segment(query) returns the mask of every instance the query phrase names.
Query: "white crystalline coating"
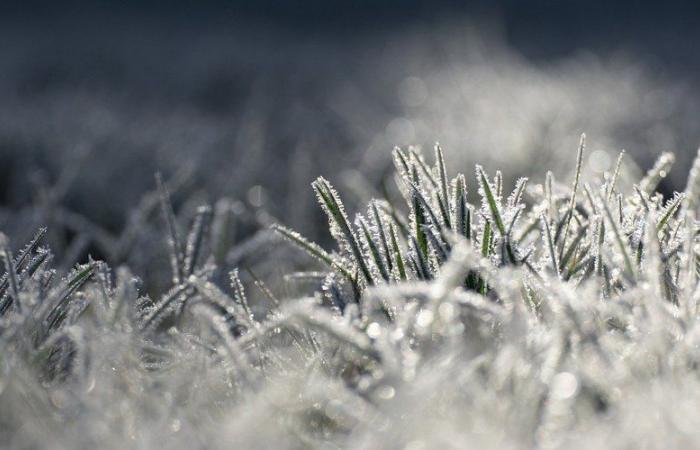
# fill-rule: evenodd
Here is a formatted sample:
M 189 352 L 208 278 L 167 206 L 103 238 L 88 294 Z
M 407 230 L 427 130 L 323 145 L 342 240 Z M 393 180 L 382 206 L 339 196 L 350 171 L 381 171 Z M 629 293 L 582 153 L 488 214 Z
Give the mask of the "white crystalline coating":
M 387 262 L 382 249 L 383 247 L 382 238 L 377 227 L 369 224 L 362 214 L 356 214 L 355 225 L 359 231 L 361 236 L 360 242 L 361 248 L 361 253 L 366 261 L 366 265 L 371 269 L 374 280 L 389 280 L 389 271 Z
M 519 205 L 522 199 L 523 194 L 525 191 L 528 182 L 528 178 L 522 177 L 517 180 L 515 187 L 509 197 L 508 196 L 507 204 L 509 208 L 514 208 Z
M 504 230 L 505 228 L 500 213 L 501 198 L 495 191 L 484 170 L 480 165 L 476 165 L 475 171 L 479 186 L 479 194 L 482 200 L 481 214 L 485 217 L 491 217 L 496 225 L 497 231 Z
M 47 252 L 33 242 L 5 258 L 16 277 L 0 276 L 0 430 L 12 445 L 34 448 L 50 442 L 58 448 L 121 448 L 125 442 L 137 448 L 274 448 L 645 448 L 684 448 L 697 446 L 700 344 L 697 278 L 698 223 L 690 208 L 693 188 L 664 202 L 662 196 L 628 188 L 631 180 L 592 180 L 573 194 L 573 183 L 558 184 L 548 175 L 543 187 L 528 191 L 522 178 L 505 201 L 507 173 L 497 176 L 491 186 L 480 168 L 482 207 L 475 209 L 466 202 L 466 180 L 459 176 L 446 189 L 447 164 L 427 165 L 414 149 L 394 154 L 409 193 L 407 202 L 372 201 L 350 225 L 337 194 L 323 178 L 314 184 L 344 249 L 338 256 L 281 225 L 274 229 L 318 260 L 269 257 L 258 245 L 240 253 L 241 268 L 207 265 L 206 226 L 189 237 L 178 283 L 150 299 L 125 265 L 113 273 L 105 264 L 92 262 L 67 273 L 53 269 Z M 645 182 L 650 186 L 668 164 L 663 165 Z M 280 266 L 304 275 L 285 277 Z M 486 241 L 485 222 L 489 221 L 493 235 Z M 467 210 L 470 214 L 470 236 L 465 236 Z M 15 291 L 22 308 L 12 308 Z M 406 220 L 412 208 L 422 215 Z M 371 276 L 363 281 L 362 264 Z

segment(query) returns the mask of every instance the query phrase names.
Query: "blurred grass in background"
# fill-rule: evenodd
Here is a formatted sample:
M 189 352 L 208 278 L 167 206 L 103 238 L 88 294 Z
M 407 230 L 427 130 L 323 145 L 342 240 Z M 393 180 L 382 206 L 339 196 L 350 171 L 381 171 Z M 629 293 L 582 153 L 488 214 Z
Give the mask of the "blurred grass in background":
M 697 65 L 691 58 L 696 5 L 680 2 L 667 9 L 648 5 L 531 2 L 467 3 L 437 2 L 261 2 L 253 6 L 236 3 L 116 2 L 4 5 L 0 53 L 0 227 L 18 241 L 25 241 L 41 224 L 49 225 L 51 246 L 66 256 L 66 268 L 89 254 L 110 259 L 94 241 L 94 230 L 117 237 L 126 229 L 129 213 L 154 186 L 153 173 L 182 179 L 183 187 L 173 198 L 186 218 L 197 204 L 229 196 L 240 209 L 236 240 L 245 239 L 274 220 L 283 221 L 317 239 L 328 239 L 307 184 L 320 173 L 345 190 L 350 207 L 381 192 L 393 145 L 431 145 L 438 140 L 457 169 L 470 173 L 475 161 L 512 176 L 543 176 L 545 167 L 564 177 L 581 131 L 590 135 L 587 169 L 595 175 L 610 170 L 621 148 L 629 154 L 624 170 L 646 170 L 661 151 L 674 151 L 684 169 L 699 143 Z M 154 258 L 163 258 L 157 226 L 139 228 L 137 251 L 122 254 L 136 271 L 147 274 Z M 665 194 L 683 187 L 685 169 L 672 175 L 660 187 Z

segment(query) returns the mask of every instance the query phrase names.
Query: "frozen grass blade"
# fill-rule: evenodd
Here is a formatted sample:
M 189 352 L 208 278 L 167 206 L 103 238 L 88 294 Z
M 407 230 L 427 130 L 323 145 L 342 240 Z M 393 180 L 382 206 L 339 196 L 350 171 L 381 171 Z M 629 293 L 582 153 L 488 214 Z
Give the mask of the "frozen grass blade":
M 435 179 L 430 168 L 423 159 L 422 155 L 418 153 L 415 149 L 409 147 L 409 153 L 411 157 L 412 165 L 413 166 L 420 168 L 423 175 L 429 181 L 432 188 L 435 189 L 439 189 L 438 183 Z
M 349 281 L 353 281 L 353 276 L 348 270 L 339 263 L 329 254 L 318 245 L 308 240 L 296 232 L 278 224 L 272 225 L 272 229 L 296 245 L 314 258 L 337 270 Z
M 528 178 L 522 177 L 516 181 L 515 187 L 508 199 L 508 208 L 515 208 L 521 203 L 523 194 L 526 188 L 528 182 Z
M 190 233 L 189 233 L 185 250 L 184 267 L 184 274 L 188 276 L 192 275 L 202 250 L 202 246 L 209 227 L 212 211 L 209 206 L 201 206 L 197 211 Z
M 616 220 L 613 216 L 607 203 L 602 198 L 600 203 L 602 203 L 605 214 L 611 227 L 617 244 L 623 257 L 626 270 L 630 275 L 634 280 L 635 274 L 635 270 L 623 237 L 616 222 Z
M 490 256 L 490 252 L 492 239 L 491 225 L 490 221 L 486 220 L 484 224 L 484 227 L 482 235 L 481 244 L 481 252 L 482 256 L 486 258 Z
M 442 241 L 442 239 L 435 234 L 435 229 L 431 227 L 425 227 L 425 233 L 432 248 L 433 248 L 439 264 L 443 264 L 447 259 L 449 252 L 450 252 L 446 245 Z
M 645 195 L 637 185 L 635 185 L 634 188 L 636 194 L 645 211 L 646 212 L 650 211 L 650 207 L 649 202 Z
M 559 263 L 559 272 L 562 273 L 566 267 L 570 265 L 570 262 L 576 263 L 572 258 L 576 253 L 582 240 L 584 239 L 588 230 L 588 226 L 587 224 L 581 227 L 580 227 L 576 236 L 562 258 Z M 573 269 L 570 266 L 569 272 Z M 568 279 L 567 275 L 564 279 Z
M 556 250 L 556 246 L 553 239 L 549 222 L 544 215 L 541 217 L 541 221 L 546 241 L 547 247 L 551 261 L 552 268 L 553 268 L 557 277 L 560 277 L 560 268 L 559 264 L 557 260 Z
M 619 155 L 616 164 L 611 180 L 607 187 L 606 201 L 610 201 L 615 189 L 617 181 L 621 168 L 622 161 L 626 150 L 622 150 Z
M 188 296 L 188 292 L 189 286 L 184 283 L 175 286 L 167 293 L 166 293 L 156 305 L 149 309 L 141 320 L 140 327 L 143 330 L 148 330 L 159 324 L 165 316 L 172 314 L 174 305 L 181 301 Z
M 331 228 L 336 230 L 334 236 L 338 239 L 344 240 L 349 247 L 352 254 L 366 282 L 370 285 L 374 283 L 371 273 L 366 263 L 357 238 L 350 226 L 343 206 L 335 191 L 330 184 L 330 183 L 320 176 L 312 185 L 318 197 L 321 204 L 331 223 Z
M 383 210 L 386 215 L 390 217 L 393 222 L 401 233 L 401 234 L 406 240 L 411 234 L 410 226 L 406 218 L 401 215 L 389 202 L 380 202 L 379 207 Z
M 420 180 L 415 165 L 411 165 L 411 183 L 410 187 L 411 191 L 411 211 L 413 226 L 413 234 L 412 239 L 415 239 L 417 246 L 417 250 L 421 252 L 423 257 L 427 259 L 428 251 L 427 239 L 423 231 L 423 227 L 425 224 L 425 216 L 422 205 L 420 192 L 417 187 L 420 185 Z
M 440 190 L 438 194 L 438 201 L 443 220 L 447 228 L 451 228 L 449 201 L 448 181 L 444 158 L 442 150 L 439 144 L 435 144 L 435 157 L 439 181 L 440 183 Z
M 471 211 L 468 206 L 467 199 L 466 185 L 464 175 L 460 174 L 455 179 L 453 192 L 454 194 L 455 228 L 452 230 L 469 240 L 471 239 Z
M 591 212 L 595 215 L 598 214 L 598 209 L 590 186 L 588 183 L 584 183 L 583 188 L 587 198 Z
M 59 328 L 63 321 L 68 316 L 70 305 L 70 299 L 73 294 L 90 279 L 95 272 L 96 267 L 96 263 L 90 263 L 76 268 L 66 281 L 65 286 L 51 299 L 42 307 L 42 312 L 45 312 L 45 318 L 43 321 L 45 327 L 43 331 L 40 335 L 42 341 L 49 337 L 52 332 Z
M 501 216 L 496 199 L 493 193 L 489 182 L 483 169 L 479 164 L 476 168 L 477 177 L 479 181 L 480 189 L 480 193 L 486 201 L 493 220 L 499 232 L 505 237 L 506 233 L 506 229 Z
M 426 213 L 423 217 L 427 216 L 429 223 L 424 223 L 421 225 L 424 236 L 426 227 L 434 228 L 437 233 L 441 236 L 443 235 L 442 230 L 442 226 L 438 218 L 433 209 L 426 198 L 421 191 L 419 186 L 415 185 L 411 185 L 415 196 L 419 202 L 422 212 Z
M 411 259 L 413 260 L 414 270 L 417 276 L 421 279 L 428 280 L 432 278 L 430 268 L 427 259 L 422 251 L 418 248 L 418 244 L 415 239 L 416 238 L 411 238 L 411 242 L 413 247 L 414 253 L 413 257 Z
M 393 269 L 393 265 L 386 232 L 384 222 L 382 219 L 379 209 L 377 205 L 377 200 L 370 202 L 370 209 L 372 216 L 372 218 L 377 230 L 377 234 L 382 247 L 383 254 L 385 255 L 385 260 L 387 264 L 387 268 L 390 273 Z
M 11 302 L 14 305 L 18 312 L 21 312 L 21 307 L 19 295 L 19 282 L 17 278 L 17 270 L 12 255 L 7 237 L 4 234 L 0 233 L 0 251 L 2 251 L 2 255 L 6 271 L 6 275 L 9 287 L 9 291 Z
M 677 194 L 669 201 L 662 214 L 658 222 L 656 227 L 657 231 L 662 231 L 669 221 L 675 214 L 680 208 L 682 203 L 685 199 L 685 194 Z
M 184 259 L 182 247 L 172 206 L 169 194 L 162 180 L 162 177 L 159 172 L 156 176 L 156 181 L 160 196 L 161 209 L 165 220 L 169 237 L 168 242 L 170 253 L 170 259 L 173 276 L 173 284 L 177 286 L 184 278 Z
M 230 283 L 234 293 L 234 300 L 242 307 L 250 321 L 255 321 L 253 313 L 249 305 L 247 297 L 242 283 L 240 279 L 238 269 L 234 269 L 229 273 Z
M 576 205 L 576 198 L 582 167 L 586 136 L 582 133 L 580 140 L 577 156 L 574 181 L 572 186 L 569 205 L 566 215 L 563 234 L 561 241 L 560 257 L 562 255 L 567 242 L 567 239 L 572 218 L 574 214 Z
M 360 229 L 364 237 L 370 251 L 370 254 L 381 276 L 385 281 L 389 281 L 389 273 L 385 265 L 381 254 L 376 244 L 373 239 L 366 222 L 363 217 L 359 217 L 358 221 Z
M 33 239 L 22 249 L 17 257 L 12 262 L 15 271 L 7 270 L 7 263 L 5 263 L 6 273 L 0 279 L 0 316 L 4 314 L 13 302 L 20 302 L 13 299 L 17 297 L 7 296 L 7 291 L 10 286 L 11 278 L 15 279 L 15 286 L 19 287 L 24 278 L 31 277 L 38 268 L 48 258 L 48 252 L 42 252 L 36 257 L 32 258 L 31 255 L 37 252 L 39 243 L 46 233 L 46 228 L 41 228 L 35 235 Z M 7 238 L 4 236 L 4 244 L 11 259 L 11 253 L 8 246 Z M 16 292 L 13 288 L 12 292 Z
M 503 176 L 501 171 L 497 170 L 494 177 L 494 182 L 495 194 L 497 198 L 501 198 L 503 194 Z
M 279 307 L 281 303 L 279 299 L 272 291 L 263 280 L 260 279 L 249 267 L 244 268 L 253 281 L 253 284 L 257 287 L 259 291 L 263 293 L 266 298 L 276 306 L 274 307 Z
M 390 226 L 390 233 L 392 249 L 392 252 L 398 272 L 400 280 L 405 280 L 407 279 L 404 260 L 401 251 L 398 241 L 395 228 L 392 223 Z
M 596 216 L 596 232 L 594 235 L 596 248 L 595 259 L 595 271 L 597 276 L 602 276 L 603 272 L 603 245 L 605 241 L 605 219 L 601 216 Z
M 547 171 L 545 179 L 544 190 L 545 200 L 547 205 L 547 209 L 548 215 L 550 220 L 555 220 L 557 211 L 555 203 L 554 186 L 554 176 L 551 171 Z
M 46 234 L 47 228 L 40 228 L 34 236 L 32 240 L 22 249 L 16 259 L 14 264 L 17 269 L 21 270 L 28 259 L 37 249 L 41 240 L 43 239 Z
M 399 147 L 395 147 L 392 153 L 394 160 L 394 162 L 399 172 L 405 176 L 409 175 L 409 164 L 408 159 L 403 151 Z
M 639 186 L 642 192 L 643 192 L 647 195 L 651 195 L 658 185 L 661 180 L 665 178 L 675 161 L 675 156 L 671 153 L 662 153 L 657 159 L 654 165 L 646 174 L 644 178 L 640 181 Z

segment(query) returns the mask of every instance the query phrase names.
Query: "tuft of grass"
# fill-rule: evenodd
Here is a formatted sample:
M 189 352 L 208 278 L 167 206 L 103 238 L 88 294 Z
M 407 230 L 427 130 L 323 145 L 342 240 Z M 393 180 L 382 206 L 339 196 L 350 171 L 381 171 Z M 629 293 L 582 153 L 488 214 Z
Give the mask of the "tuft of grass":
M 583 183 L 583 139 L 576 159 L 573 184 L 560 185 L 550 172 L 538 185 L 520 177 L 509 195 L 500 171 L 491 179 L 480 165 L 469 177 L 451 171 L 439 145 L 430 162 L 415 148 L 394 151 L 396 178 L 404 203 L 378 198 L 351 215 L 330 182 L 320 176 L 311 186 L 327 218 L 333 245 L 328 250 L 281 224 L 272 225 L 273 232 L 314 258 L 290 258 L 301 272 L 274 277 L 281 261 L 270 260 L 271 272 L 231 264 L 221 246 L 224 232 L 208 206 L 190 209 L 191 227 L 182 241 L 177 220 L 188 218 L 184 211 L 175 212 L 164 185 L 158 182 L 173 282 L 161 295 L 142 295 L 138 278 L 125 267 L 114 269 L 93 259 L 65 273 L 55 268 L 51 252 L 41 246 L 44 230 L 19 251 L 0 234 L 0 253 L 6 270 L 0 281 L 0 428 L 9 441 L 35 444 L 53 439 L 60 448 L 117 448 L 130 441 L 145 446 L 228 448 L 231 442 L 247 442 L 251 448 L 406 448 L 474 445 L 480 448 L 578 448 L 572 437 L 586 435 L 592 446 L 641 447 L 660 435 L 664 443 L 688 442 L 689 408 L 698 401 L 698 227 L 695 221 L 697 160 L 685 191 L 666 201 L 653 190 L 672 159 L 666 156 L 628 192 L 619 184 L 621 156 L 612 177 Z M 640 405 L 654 416 L 653 426 L 639 424 Z

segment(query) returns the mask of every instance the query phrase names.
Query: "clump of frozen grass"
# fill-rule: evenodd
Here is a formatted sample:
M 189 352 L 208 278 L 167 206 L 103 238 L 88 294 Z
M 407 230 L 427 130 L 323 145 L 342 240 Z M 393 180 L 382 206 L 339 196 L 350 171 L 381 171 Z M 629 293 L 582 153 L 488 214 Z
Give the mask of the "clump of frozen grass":
M 273 229 L 317 260 L 322 268 L 285 277 L 286 283 L 313 286 L 304 298 L 288 299 L 256 279 L 256 287 L 268 298 L 264 305 L 246 290 L 237 270 L 231 270 L 226 284 L 220 272 L 229 270 L 207 240 L 222 233 L 218 209 L 197 208 L 188 235 L 183 239 L 165 186 L 160 183 L 160 198 L 170 256 L 172 287 L 154 300 L 140 293 L 138 280 L 124 267 L 112 272 L 104 263 L 91 261 L 58 280 L 49 252 L 39 247 L 43 231 L 15 256 L 4 238 L 0 250 L 6 273 L 0 281 L 0 404 L 0 434 L 13 447 L 53 446 L 67 448 L 123 448 L 125 441 L 131 447 L 228 448 L 232 441 L 244 448 L 506 448 L 697 447 L 700 416 L 696 413 L 700 330 L 698 326 L 697 173 L 693 168 L 685 191 L 666 201 L 654 190 L 673 160 L 667 155 L 628 192 L 620 190 L 620 166 L 597 182 L 582 183 L 585 138 L 580 139 L 573 179 L 558 182 L 550 173 L 541 185 L 532 185 L 523 177 L 509 190 L 500 171 L 492 175 L 478 165 L 473 175 L 452 174 L 438 145 L 432 163 L 412 147 L 393 151 L 400 197 L 371 200 L 366 210 L 352 216 L 329 181 L 320 177 L 312 185 L 337 247 L 329 250 L 278 224 Z

